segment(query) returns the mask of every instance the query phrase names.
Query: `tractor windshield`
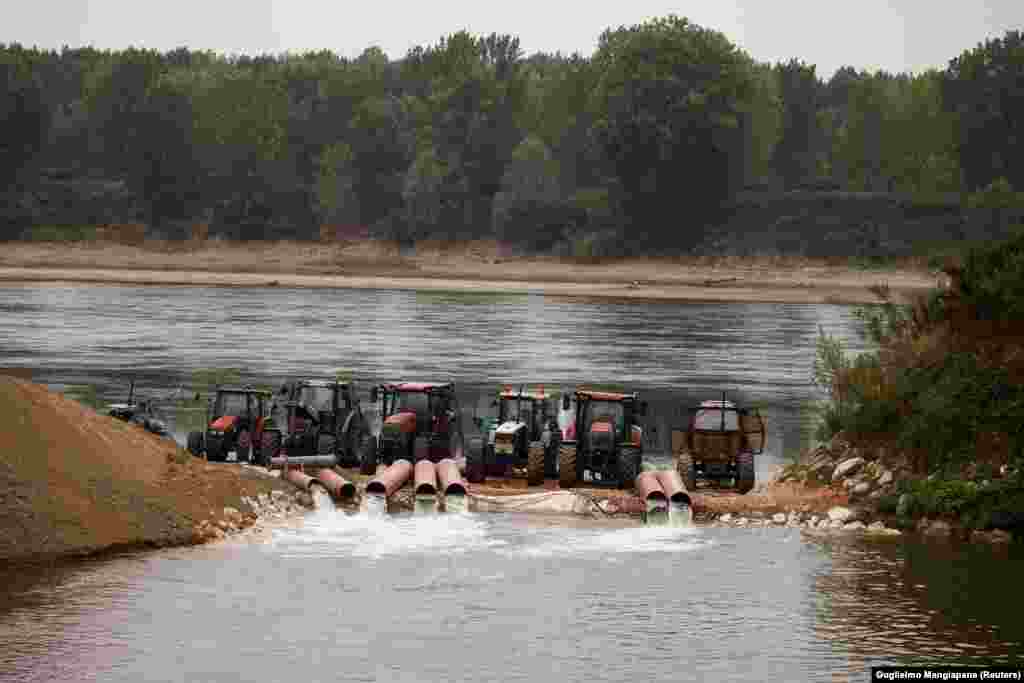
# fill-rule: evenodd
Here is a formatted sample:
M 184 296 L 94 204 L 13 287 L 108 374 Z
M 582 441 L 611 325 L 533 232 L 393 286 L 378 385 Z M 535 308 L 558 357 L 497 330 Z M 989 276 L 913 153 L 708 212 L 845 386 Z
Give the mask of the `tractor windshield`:
M 624 428 L 625 411 L 622 402 L 594 401 L 589 404 L 589 420 L 591 423 L 600 421 L 611 422 L 617 432 L 622 432 Z
M 333 392 L 330 387 L 309 386 L 305 386 L 300 389 L 298 401 L 312 411 L 332 411 L 332 398 Z
M 406 411 L 413 412 L 420 415 L 426 415 L 429 411 L 429 399 L 428 394 L 421 392 L 398 392 L 395 397 L 394 413 Z
M 224 416 L 243 417 L 247 415 L 247 395 L 239 393 L 220 393 L 217 398 L 214 413 L 218 416 Z
M 520 421 L 528 424 L 532 424 L 535 402 L 528 399 L 519 400 L 512 398 L 503 398 L 500 403 L 499 414 L 500 421 Z

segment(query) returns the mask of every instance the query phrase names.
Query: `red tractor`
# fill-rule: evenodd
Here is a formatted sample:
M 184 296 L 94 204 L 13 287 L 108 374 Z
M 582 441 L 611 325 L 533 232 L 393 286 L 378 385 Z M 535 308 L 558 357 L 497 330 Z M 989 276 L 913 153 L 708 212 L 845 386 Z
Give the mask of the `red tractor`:
M 646 402 L 639 401 L 637 393 L 630 394 L 587 390 L 577 390 L 573 395 L 563 394 L 563 410 L 572 410 L 572 422 L 565 428 L 559 451 L 559 480 L 561 488 L 570 488 L 586 483 L 590 485 L 615 485 L 623 489 L 631 488 L 641 469 L 643 453 L 642 429 L 636 419 L 646 414 Z
M 459 407 L 453 383 L 406 383 L 377 385 L 371 389 L 370 402 L 380 406 L 373 436 L 366 447 L 361 449 L 360 469 L 363 474 L 373 474 L 379 462 L 389 466 L 396 460 L 405 459 L 415 463 L 421 460 L 439 461 L 445 458 L 461 457 L 463 448 L 463 435 Z
M 198 457 L 204 455 L 210 461 L 247 462 L 259 461 L 263 456 L 263 450 L 271 445 L 264 443 L 264 431 L 269 412 L 270 392 L 249 387 L 238 388 L 222 387 L 217 389 L 214 399 L 210 403 L 208 410 L 207 428 L 205 432 L 190 432 L 187 442 L 188 450 Z

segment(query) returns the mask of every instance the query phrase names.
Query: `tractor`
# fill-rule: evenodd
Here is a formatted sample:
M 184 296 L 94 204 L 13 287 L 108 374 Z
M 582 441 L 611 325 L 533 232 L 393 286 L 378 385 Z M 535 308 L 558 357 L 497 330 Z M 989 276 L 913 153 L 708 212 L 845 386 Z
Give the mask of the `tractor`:
M 215 396 L 208 406 L 206 432 L 189 432 L 187 443 L 188 450 L 197 456 L 205 455 L 209 461 L 252 462 L 270 457 L 266 453 L 273 446 L 264 437 L 271 395 L 269 391 L 248 387 L 218 387 Z
M 497 408 L 497 415 L 486 419 L 476 418 L 477 427 L 489 435 L 486 444 L 474 439 L 467 453 L 466 474 L 468 482 L 481 483 L 488 474 L 494 476 L 505 476 L 509 469 L 526 469 L 527 485 L 538 486 L 543 484 L 544 479 L 557 477 L 557 457 L 561 435 L 557 421 L 557 399 L 543 391 L 527 392 L 522 386 L 517 392 L 507 386 L 492 404 L 491 408 Z
M 385 384 L 371 387 L 370 399 L 379 409 L 373 436 L 367 440 L 360 453 L 360 472 L 373 475 L 379 462 L 388 465 L 401 458 L 415 463 L 421 460 L 439 461 L 445 458 L 462 457 L 463 437 L 460 413 L 453 383 L 407 383 Z
M 646 415 L 647 403 L 639 400 L 637 393 L 619 393 L 581 389 L 563 396 L 562 409 L 571 412 L 572 419 L 565 429 L 559 449 L 558 475 L 561 488 L 572 488 L 587 481 L 590 485 L 615 485 L 623 489 L 631 488 L 641 469 L 643 450 L 642 429 L 637 422 L 637 418 Z
M 758 411 L 738 407 L 723 395 L 722 399 L 703 401 L 697 407 L 691 408 L 688 428 L 684 431 L 673 430 L 673 448 L 676 468 L 689 490 L 695 490 L 699 480 L 714 481 L 720 485 L 724 481 L 731 481 L 740 494 L 749 492 L 755 485 L 755 456 L 762 453 L 765 441 L 765 422 Z
M 310 379 L 288 381 L 282 386 L 271 410 L 272 421 L 265 428 L 267 448 L 261 456 L 261 464 L 269 466 L 269 457 L 283 449 L 292 457 L 320 455 L 335 455 L 339 464 L 345 466 L 359 466 L 358 453 L 369 430 L 353 386 L 346 382 Z
M 109 404 L 107 407 L 109 416 L 137 425 L 149 432 L 159 436 L 169 437 L 170 433 L 165 422 L 158 417 L 154 409 L 152 400 L 135 401 L 135 384 L 133 380 L 130 384 L 128 398 L 126 403 Z

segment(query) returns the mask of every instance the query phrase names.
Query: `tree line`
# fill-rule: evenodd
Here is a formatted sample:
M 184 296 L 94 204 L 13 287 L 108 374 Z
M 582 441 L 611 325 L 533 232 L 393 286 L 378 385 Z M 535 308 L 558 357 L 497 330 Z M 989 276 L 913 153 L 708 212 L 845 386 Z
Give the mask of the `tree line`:
M 721 33 L 673 15 L 602 33 L 593 55 L 526 54 L 512 35 L 455 33 L 393 61 L 372 46 L 353 60 L 325 51 L 273 56 L 226 56 L 183 48 L 171 51 L 72 49 L 49 51 L 0 44 L 0 192 L 18 190 L 45 166 L 123 179 L 146 208 L 142 220 L 152 226 L 200 221 L 237 238 L 316 237 L 323 225 L 405 241 L 491 237 L 540 250 L 581 231 L 609 236 L 624 251 L 688 247 L 698 241 L 729 199 L 746 188 L 813 188 L 907 193 L 923 200 L 992 187 L 1024 189 L 1024 34 L 1013 30 L 953 57 L 945 69 L 915 74 L 870 73 L 846 66 L 825 80 L 805 61 L 763 64 L 739 49 Z

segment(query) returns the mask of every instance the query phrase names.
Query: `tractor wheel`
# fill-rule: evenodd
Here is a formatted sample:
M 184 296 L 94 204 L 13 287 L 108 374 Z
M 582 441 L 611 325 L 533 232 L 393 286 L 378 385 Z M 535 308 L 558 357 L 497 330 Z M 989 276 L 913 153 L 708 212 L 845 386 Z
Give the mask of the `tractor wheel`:
M 572 488 L 577 484 L 577 449 L 575 445 L 568 445 L 562 444 L 559 449 L 559 479 L 560 487 L 565 489 Z
M 631 490 L 634 486 L 636 479 L 640 472 L 640 462 L 641 456 L 639 450 L 634 448 L 623 448 L 619 450 L 618 459 L 618 466 L 620 481 L 620 488 L 624 490 Z
M 558 476 L 558 461 L 559 443 L 556 441 L 552 441 L 545 450 L 544 455 L 544 479 L 556 479 Z
M 424 436 L 415 437 L 413 444 L 413 464 L 417 463 L 422 460 L 430 460 L 430 447 L 429 440 Z
M 545 450 L 543 444 L 537 443 L 529 446 L 527 460 L 527 482 L 528 486 L 539 486 L 543 485 L 545 477 Z
M 470 483 L 483 483 L 485 480 L 485 447 L 482 439 L 478 438 L 472 438 L 469 443 L 469 447 L 466 456 L 466 465 L 465 472 L 466 480 Z
M 376 441 L 372 436 L 368 436 L 363 439 L 360 450 L 360 474 L 371 476 L 375 474 L 378 460 L 377 454 Z
M 696 490 L 696 468 L 692 460 L 690 452 L 684 449 L 677 454 L 675 462 L 676 470 L 683 482 L 688 492 L 692 492 Z
M 260 455 L 258 463 L 262 466 L 268 468 L 270 467 L 272 458 L 277 454 L 281 447 L 281 433 L 274 431 L 263 432 L 261 443 Z
M 187 441 L 187 450 L 195 456 L 200 457 L 203 453 L 203 432 L 193 431 L 188 434 Z
M 738 472 L 737 483 L 737 490 L 744 494 L 750 491 L 754 487 L 755 481 L 754 454 L 748 451 L 743 451 L 737 457 L 737 468 Z
M 316 451 L 318 455 L 330 455 L 335 453 L 336 441 L 334 435 L 324 434 L 319 437 Z

